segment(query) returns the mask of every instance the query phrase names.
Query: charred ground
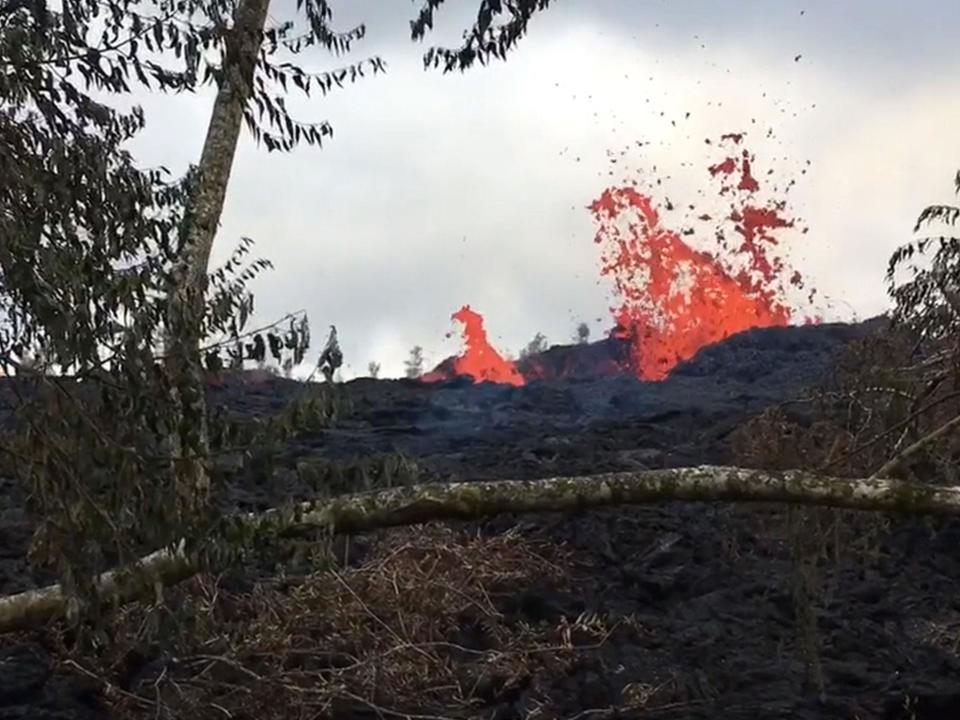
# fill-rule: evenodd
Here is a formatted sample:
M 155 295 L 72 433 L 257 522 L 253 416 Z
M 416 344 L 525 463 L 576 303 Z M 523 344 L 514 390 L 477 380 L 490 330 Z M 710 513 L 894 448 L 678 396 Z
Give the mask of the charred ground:
M 240 571 L 223 578 L 218 603 L 234 603 L 231 612 L 218 610 L 237 638 L 262 624 L 265 606 L 315 633 L 318 643 L 332 642 L 340 617 L 358 634 L 351 655 L 364 654 L 397 689 L 392 697 L 379 697 L 367 676 L 354 678 L 353 691 L 367 687 L 376 706 L 339 699 L 334 717 L 374 717 L 388 709 L 444 717 L 614 717 L 695 718 L 954 718 L 960 710 L 960 604 L 960 563 L 955 550 L 960 534 L 957 522 L 835 515 L 831 532 L 850 541 L 826 548 L 815 570 L 816 658 L 812 659 L 797 623 L 796 574 L 785 514 L 781 508 L 669 504 L 562 516 L 501 517 L 491 522 L 388 532 L 351 540 L 346 566 L 335 572 L 365 599 L 360 606 L 331 580 L 287 580 L 253 591 L 257 575 Z M 218 502 L 230 509 L 261 509 L 326 488 L 335 492 L 392 482 L 529 478 L 732 461 L 730 435 L 763 409 L 803 396 L 829 373 L 832 361 L 845 344 L 879 327 L 876 323 L 753 330 L 706 349 L 661 383 L 641 383 L 626 377 L 591 378 L 586 370 L 621 351 L 615 343 L 553 349 L 537 361 L 560 377 L 515 388 L 457 380 L 441 383 L 357 380 L 341 388 L 349 407 L 336 429 L 303 434 L 271 453 L 272 478 L 249 471 L 220 486 Z M 189 672 L 156 645 L 129 652 L 110 678 L 122 692 L 119 696 L 66 664 L 51 633 L 4 638 L 0 647 L 0 718 L 107 718 L 110 711 L 152 716 L 156 708 L 139 707 L 129 698 L 149 696 L 161 675 L 186 678 Z M 0 537 L 0 593 L 16 592 L 51 579 L 31 572 L 24 559 L 31 529 L 14 483 L 0 479 L 4 501 Z M 246 417 L 276 414 L 302 386 L 277 378 L 251 384 L 232 378 L 211 389 L 211 401 Z M 416 653 L 407 665 L 391 664 L 379 643 L 403 626 L 402 610 L 453 649 Z M 445 583 L 484 603 L 456 602 L 434 591 Z M 365 608 L 385 626 L 346 622 Z M 184 596 L 204 595 L 200 580 L 179 591 Z M 304 647 L 275 646 L 286 662 Z M 825 696 L 810 683 L 818 662 Z M 262 717 L 282 698 L 257 688 L 274 705 L 259 709 Z M 257 682 L 241 673 L 230 681 L 253 688 Z M 810 409 L 801 403 L 790 408 L 800 420 Z M 253 717 L 255 703 L 239 703 Z M 136 612 L 117 624 L 127 628 Z

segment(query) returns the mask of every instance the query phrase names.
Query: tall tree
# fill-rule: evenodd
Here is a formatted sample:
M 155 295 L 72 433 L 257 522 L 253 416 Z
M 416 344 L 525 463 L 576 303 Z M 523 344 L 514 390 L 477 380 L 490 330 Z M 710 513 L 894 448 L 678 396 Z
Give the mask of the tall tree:
M 219 349 L 228 344 L 235 365 L 245 357 L 244 327 L 254 307 L 246 283 L 269 262 L 244 260 L 251 244 L 246 239 L 224 266 L 212 272 L 209 263 L 242 124 L 267 151 L 288 151 L 300 144 L 318 146 L 333 133 L 328 122 L 299 122 L 288 112 L 284 98 L 291 86 L 306 94 L 324 94 L 385 67 L 378 57 L 369 58 L 329 72 L 308 73 L 290 58 L 314 46 L 342 55 L 366 34 L 362 24 L 343 33 L 332 30 L 332 11 L 326 0 L 297 0 L 296 16 L 267 27 L 268 0 L 64 0 L 53 10 L 42 0 L 0 0 L 0 361 L 6 374 L 30 372 L 20 361 L 41 351 L 55 368 L 85 382 L 86 395 L 59 379 L 35 372 L 29 378 L 37 383 L 31 429 L 17 447 L 2 446 L 9 457 L 31 457 L 26 466 L 44 522 L 35 550 L 56 565 L 68 589 L 76 589 L 84 572 L 96 571 L 110 556 L 130 557 L 133 544 L 162 545 L 186 534 L 201 538 L 209 488 L 210 433 L 204 400 L 202 354 L 217 361 Z M 109 99 L 138 85 L 165 92 L 191 92 L 213 82 L 218 90 L 200 163 L 178 181 L 164 169 L 141 170 L 123 146 L 145 126 L 140 108 L 120 112 Z M 526 31 L 530 18 L 548 2 L 505 4 L 483 0 L 461 49 L 429 48 L 423 62 L 447 71 L 504 56 Z M 280 345 L 301 359 L 310 335 L 300 318 Z M 442 2 L 430 0 L 411 24 L 412 38 L 423 40 Z M 252 351 L 262 359 L 265 344 L 261 338 Z M 228 338 L 201 349 L 219 334 Z
M 894 303 L 893 319 L 895 324 L 910 331 L 913 342 L 908 358 L 885 358 L 887 365 L 902 360 L 890 373 L 893 379 L 881 385 L 894 388 L 910 399 L 907 410 L 913 420 L 904 431 L 895 454 L 874 474 L 883 476 L 903 468 L 909 460 L 919 464 L 933 454 L 933 467 L 948 468 L 954 479 L 960 478 L 956 438 L 960 429 L 960 408 L 951 400 L 960 394 L 960 234 L 956 231 L 960 221 L 960 205 L 937 204 L 926 207 L 919 215 L 914 230 L 915 238 L 897 249 L 890 258 L 887 275 L 889 293 Z M 954 177 L 954 191 L 960 197 L 960 170 Z

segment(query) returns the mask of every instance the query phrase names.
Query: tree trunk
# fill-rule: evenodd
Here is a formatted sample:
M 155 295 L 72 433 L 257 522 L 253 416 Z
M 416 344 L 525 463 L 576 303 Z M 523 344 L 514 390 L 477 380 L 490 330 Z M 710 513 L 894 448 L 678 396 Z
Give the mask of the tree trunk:
M 769 472 L 729 467 L 698 467 L 524 481 L 494 481 L 418 485 L 302 503 L 294 514 L 274 509 L 261 514 L 244 514 L 230 519 L 230 523 L 255 532 L 269 530 L 288 536 L 323 527 L 342 534 L 447 519 L 472 520 L 506 513 L 575 512 L 599 507 L 673 501 L 710 502 L 768 502 L 826 506 L 848 509 L 916 514 L 960 515 L 960 487 L 938 487 L 885 479 L 844 479 L 827 477 L 804 471 Z M 131 570 L 106 572 L 97 579 L 97 593 L 106 604 L 119 605 L 151 594 L 158 583 L 169 585 L 186 579 L 198 570 L 197 564 L 181 551 L 160 550 L 145 557 Z M 63 615 L 68 602 L 58 585 L 0 598 L 0 633 L 39 626 Z
M 165 356 L 171 383 L 171 400 L 181 424 L 173 435 L 171 452 L 181 508 L 188 517 L 205 505 L 209 490 L 208 441 L 202 360 L 200 356 L 209 261 L 221 215 L 243 120 L 244 109 L 251 94 L 257 59 L 261 47 L 269 0 L 242 0 L 234 15 L 234 24 L 227 40 L 219 86 L 200 161 L 189 197 L 181 230 L 180 253 L 175 263 L 169 292 Z

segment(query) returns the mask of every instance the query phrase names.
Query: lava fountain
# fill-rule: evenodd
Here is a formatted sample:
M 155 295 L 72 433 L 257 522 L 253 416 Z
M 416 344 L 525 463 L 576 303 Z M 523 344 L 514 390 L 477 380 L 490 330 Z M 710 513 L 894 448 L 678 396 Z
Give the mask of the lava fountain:
M 753 174 L 754 156 L 743 146 L 743 133 L 723 134 L 719 144 L 733 152 L 707 170 L 718 184 L 718 196 L 729 200 L 729 212 L 718 220 L 705 213 L 697 219 L 713 225 L 699 233 L 689 228 L 683 232 L 713 238 L 717 247 L 708 250 L 694 247 L 665 223 L 651 193 L 642 192 L 635 182 L 605 189 L 588 207 L 596 224 L 595 242 L 600 250 L 600 275 L 611 280 L 617 303 L 610 308 L 616 325 L 610 336 L 630 345 L 629 363 L 614 366 L 618 372 L 632 372 L 641 380 L 656 381 L 666 378 L 672 369 L 704 347 L 751 328 L 787 325 L 799 318 L 786 299 L 787 286 L 803 289 L 803 276 L 789 268 L 776 249 L 781 245 L 780 233 L 795 228 L 796 222 L 785 215 L 786 201 L 760 198 L 761 184 Z M 537 376 L 525 377 L 514 362 L 504 359 L 489 343 L 480 314 L 465 306 L 452 317 L 463 325 L 464 351 L 421 378 L 429 382 L 467 374 L 476 380 L 521 385 Z M 805 322 L 818 322 L 818 318 L 806 317 Z M 735 243 L 728 242 L 731 228 Z
M 619 303 L 611 308 L 616 322 L 615 336 L 630 342 L 633 370 L 641 380 L 663 380 L 678 363 L 692 357 L 700 348 L 750 328 L 788 325 L 795 317 L 784 296 L 787 285 L 802 287 L 802 275 L 789 271 L 782 257 L 774 254 L 780 231 L 794 227 L 794 221 L 784 216 L 784 201 L 758 202 L 757 193 L 761 186 L 752 173 L 753 156 L 741 146 L 742 134 L 727 134 L 720 141 L 738 146 L 739 152 L 708 168 L 710 175 L 720 180 L 719 195 L 733 197 L 728 215 L 715 230 L 716 252 L 695 249 L 664 223 L 651 196 L 630 185 L 607 189 L 589 207 L 597 226 L 595 240 L 601 251 L 601 274 L 612 280 Z M 729 246 L 721 225 L 730 224 L 740 240 L 734 247 Z M 699 219 L 713 221 L 708 214 Z
M 457 376 L 471 376 L 476 383 L 486 381 L 517 386 L 525 384 L 525 379 L 513 362 L 504 358 L 489 342 L 482 315 L 465 305 L 457 312 L 453 314 L 452 319 L 461 323 L 465 348 L 462 354 L 444 363 L 433 371 L 422 376 L 421 381 L 434 382 Z

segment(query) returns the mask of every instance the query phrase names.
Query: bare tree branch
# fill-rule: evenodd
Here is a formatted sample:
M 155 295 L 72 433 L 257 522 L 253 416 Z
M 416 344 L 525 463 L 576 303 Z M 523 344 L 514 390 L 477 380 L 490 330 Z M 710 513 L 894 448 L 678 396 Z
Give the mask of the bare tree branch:
M 899 467 L 903 461 L 930 443 L 946 435 L 953 430 L 960 429 L 960 415 L 958 415 L 918 440 L 909 446 L 885 463 L 872 477 L 874 478 L 887 476 Z
M 793 503 L 869 511 L 960 516 L 960 487 L 939 487 L 879 478 L 843 479 L 797 470 L 774 472 L 728 467 L 704 466 L 525 481 L 492 481 L 418 485 L 301 503 L 293 514 L 276 508 L 260 514 L 235 515 L 228 523 L 254 531 L 272 531 L 289 537 L 322 527 L 341 534 L 448 519 L 470 520 L 502 514 L 538 512 L 572 512 L 607 506 L 644 504 L 664 501 Z M 96 593 L 105 604 L 121 605 L 153 593 L 159 585 L 171 585 L 194 575 L 199 563 L 187 556 L 182 547 L 160 550 L 143 557 L 132 569 L 104 573 L 96 581 Z M 58 585 L 0 598 L 0 633 L 34 627 L 66 615 L 69 600 Z

